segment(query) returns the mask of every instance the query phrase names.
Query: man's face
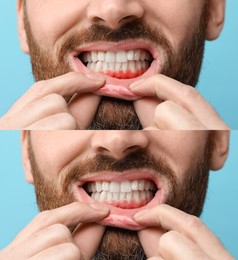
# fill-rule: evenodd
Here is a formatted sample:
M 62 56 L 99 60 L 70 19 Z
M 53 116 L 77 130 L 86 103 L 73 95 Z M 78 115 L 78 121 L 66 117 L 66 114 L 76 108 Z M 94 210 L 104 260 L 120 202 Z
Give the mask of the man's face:
M 55 77 L 70 71 L 75 71 L 87 73 L 92 71 L 106 74 L 106 87 L 98 93 L 104 96 L 110 96 L 127 99 L 129 94 L 127 88 L 130 83 L 141 78 L 149 77 L 154 74 L 161 73 L 189 85 L 196 86 L 202 61 L 209 8 L 208 1 L 185 0 L 179 1 L 109 1 L 85 1 L 81 2 L 73 0 L 59 3 L 53 0 L 47 1 L 33 1 L 26 1 L 25 14 L 25 26 L 34 74 L 36 81 Z M 90 127 L 95 128 L 117 129 L 122 125 L 127 129 L 142 128 L 135 112 L 132 102 L 114 100 L 103 97 L 96 115 Z M 90 105 L 97 106 L 97 102 L 93 98 Z M 77 113 L 73 115 L 77 118 Z M 110 116 L 115 113 L 115 117 Z M 121 123 L 120 119 L 125 119 Z
M 127 255 L 143 253 L 136 231 L 130 231 L 142 228 L 132 220 L 133 214 L 146 207 L 152 207 L 162 203 L 167 203 L 188 213 L 200 216 L 202 209 L 206 192 L 210 162 L 213 146 L 213 132 L 199 131 L 114 131 L 109 134 L 105 131 L 60 131 L 56 132 L 32 132 L 28 137 L 28 151 L 38 203 L 40 210 L 52 209 L 76 201 L 94 202 L 99 201 L 109 204 L 111 214 L 100 224 L 108 226 L 98 252 L 115 257 L 116 253 Z

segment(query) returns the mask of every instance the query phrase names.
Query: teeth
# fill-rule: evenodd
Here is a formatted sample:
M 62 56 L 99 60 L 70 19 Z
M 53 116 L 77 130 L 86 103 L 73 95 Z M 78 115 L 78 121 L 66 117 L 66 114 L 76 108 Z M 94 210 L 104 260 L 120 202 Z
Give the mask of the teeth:
M 106 52 L 105 59 L 106 62 L 114 63 L 116 60 L 116 53 L 112 52 Z
M 127 62 L 127 55 L 125 51 L 120 51 L 116 53 L 116 61 L 121 63 L 126 62 Z
M 91 71 L 98 72 L 102 71 L 105 73 L 109 71 L 118 71 L 122 70 L 123 72 L 127 72 L 128 68 L 133 74 L 137 71 L 141 71 L 145 72 L 149 68 L 152 57 L 148 51 L 142 50 L 130 50 L 128 51 L 122 51 L 114 52 L 110 51 L 106 52 L 100 51 L 85 52 L 82 56 L 82 60 Z
M 127 52 L 127 57 L 128 61 L 133 61 L 134 59 L 134 52 L 135 51 L 131 50 Z
M 131 192 L 131 185 L 129 181 L 124 181 L 126 182 L 122 182 L 120 185 L 120 191 L 123 192 Z
M 133 181 L 132 181 L 131 185 L 131 189 L 134 190 L 138 190 L 139 184 L 140 183 L 136 180 L 135 180 Z
M 105 61 L 105 54 L 106 56 L 105 52 L 98 52 L 98 60 L 101 61 Z
M 153 198 L 154 194 L 157 189 L 156 185 L 152 181 L 146 180 L 132 180 L 134 181 L 112 182 L 102 181 L 94 182 L 90 182 L 86 184 L 85 189 L 88 193 L 92 193 L 91 196 L 94 199 L 101 202 L 105 201 L 109 202 L 113 202 L 116 206 L 121 205 L 117 203 L 129 203 L 134 202 L 138 205 L 140 203 L 148 203 Z
M 111 182 L 110 185 L 110 192 L 117 193 L 115 192 L 120 192 L 120 183 L 116 182 Z
M 109 191 L 110 187 L 110 183 L 108 182 L 103 182 L 102 185 L 102 190 L 107 191 Z

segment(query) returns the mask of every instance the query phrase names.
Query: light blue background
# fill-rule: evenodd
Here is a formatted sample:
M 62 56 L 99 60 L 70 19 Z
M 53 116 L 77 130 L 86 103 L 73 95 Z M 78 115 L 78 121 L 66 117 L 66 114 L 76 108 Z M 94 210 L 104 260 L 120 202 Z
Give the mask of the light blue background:
M 217 41 L 207 43 L 207 47 L 205 57 L 204 64 L 198 89 L 203 96 L 209 101 L 221 116 L 226 123 L 233 129 L 238 129 L 238 122 L 237 118 L 238 110 L 238 104 L 237 100 L 238 94 L 238 67 L 237 63 L 238 59 L 238 0 L 227 0 L 226 22 L 224 30 L 221 36 Z M 16 1 L 10 1 L 0 0 L 0 33 L 1 37 L 0 46 L 0 77 L 1 81 L 0 86 L 1 91 L 0 100 L 0 115 L 3 115 L 9 108 L 33 83 L 29 58 L 21 52 L 18 42 L 16 24 L 15 6 Z
M 37 209 L 33 187 L 25 182 L 22 167 L 20 145 L 20 132 L 2 131 L 0 134 L 0 158 L 1 172 L 0 205 L 0 249 L 4 248 L 14 237 L 37 213 Z M 238 162 L 237 158 L 238 140 L 238 131 L 233 131 L 231 138 L 231 145 L 229 157 L 224 168 L 217 172 L 211 172 L 209 189 L 202 219 L 208 226 L 221 240 L 229 251 L 238 259 L 238 226 L 237 222 L 238 218 L 238 203 L 237 205 L 238 192 L 237 185 L 238 181 L 237 168 Z

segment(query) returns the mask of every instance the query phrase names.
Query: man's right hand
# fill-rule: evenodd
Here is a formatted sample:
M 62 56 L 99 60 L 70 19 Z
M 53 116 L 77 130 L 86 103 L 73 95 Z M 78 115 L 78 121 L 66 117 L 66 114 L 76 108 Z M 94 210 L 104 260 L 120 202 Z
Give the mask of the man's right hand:
M 34 260 L 47 260 L 52 259 L 63 260 L 67 259 L 68 260 L 90 259 L 94 256 L 99 245 L 106 228 L 95 223 L 105 218 L 109 213 L 109 209 L 105 206 L 101 204 L 89 204 L 76 202 L 66 206 L 52 210 L 43 212 L 36 216 L 30 224 L 24 229 L 23 229 L 11 244 L 0 252 L 0 260 L 7 260 L 23 259 Z M 75 231 L 73 233 L 69 232 L 71 228 Z
M 30 130 L 59 130 L 76 129 L 80 128 L 80 124 L 71 113 L 69 106 L 66 101 L 65 98 L 73 96 L 75 94 L 82 95 L 86 93 L 94 92 L 100 88 L 105 84 L 105 79 L 100 75 L 91 73 L 87 74 L 82 74 L 74 72 L 70 72 L 70 73 L 48 80 L 37 82 L 20 98 L 0 120 L 0 129 L 5 130 L 27 129 Z M 93 104 L 87 106 L 87 113 L 95 113 L 100 101 L 100 97 L 92 94 Z M 77 112 L 81 113 L 83 118 L 85 118 L 85 110 L 77 109 Z M 88 118 L 92 118 L 94 115 L 87 115 Z

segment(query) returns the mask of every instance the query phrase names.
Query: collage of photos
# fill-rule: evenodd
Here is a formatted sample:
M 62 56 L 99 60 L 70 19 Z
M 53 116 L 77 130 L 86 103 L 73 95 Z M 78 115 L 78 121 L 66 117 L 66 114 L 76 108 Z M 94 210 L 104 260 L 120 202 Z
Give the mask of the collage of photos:
M 16 0 L 0 4 L 0 25 L 2 36 L 0 55 L 2 90 L 0 97 L 0 162 L 2 166 L 0 201 L 0 260 L 132 260 L 238 260 L 238 207 L 236 201 L 238 194 L 237 184 L 238 154 L 237 81 L 238 40 L 237 17 L 238 4 L 237 0 L 153 0 L 86 0 L 82 1 L 72 0 Z

